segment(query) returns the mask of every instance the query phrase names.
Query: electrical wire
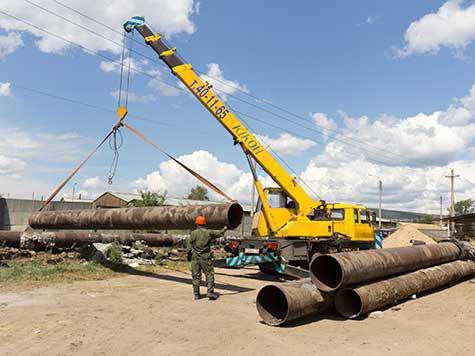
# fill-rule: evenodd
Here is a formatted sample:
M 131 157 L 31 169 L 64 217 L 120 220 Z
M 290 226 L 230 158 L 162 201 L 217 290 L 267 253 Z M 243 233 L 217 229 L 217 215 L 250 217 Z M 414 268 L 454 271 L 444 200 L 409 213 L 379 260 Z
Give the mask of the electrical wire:
M 9 82 L 12 87 L 30 92 L 57 100 L 63 101 L 69 103 L 76 105 L 85 107 L 99 111 L 107 113 L 111 113 L 115 114 L 115 111 L 107 108 L 95 105 L 82 101 L 50 93 L 27 87 L 17 84 L 13 82 Z M 157 125 L 168 127 L 172 127 L 193 132 L 193 133 L 198 134 L 204 135 L 208 137 L 211 136 L 222 138 L 222 135 L 213 135 L 208 132 L 200 130 L 199 128 L 193 128 L 187 127 L 165 122 L 162 122 L 145 118 L 143 115 L 131 113 L 129 112 L 127 117 Z
M 22 0 L 25 2 L 50 14 L 63 20 L 64 21 L 76 26 L 99 37 L 105 40 L 114 44 L 119 47 L 123 47 L 121 43 L 105 36 L 91 29 L 76 22 L 61 15 L 56 12 L 29 0 Z M 134 50 L 134 53 L 155 63 L 160 64 L 155 58 L 148 56 L 140 52 Z M 95 20 L 91 20 L 98 24 L 110 29 L 108 26 L 102 23 Z M 142 44 L 145 48 L 149 46 L 147 45 L 134 39 L 133 38 L 133 42 Z M 88 16 L 77 11 L 74 11 L 84 17 L 88 18 Z M 115 30 L 113 31 L 122 36 L 122 32 Z M 73 8 L 68 8 L 71 10 Z
M 121 64 L 120 62 L 87 47 L 65 38 L 50 31 L 33 24 L 29 22 L 14 15 L 12 15 L 0 9 L 0 13 L 6 16 L 14 19 L 27 25 L 40 31 L 62 40 L 87 52 L 93 55 L 100 57 L 120 66 Z M 141 74 L 150 78 L 158 81 L 168 86 L 178 90 L 182 92 L 186 92 L 183 88 L 176 85 L 170 83 L 164 80 L 157 76 L 152 75 L 136 68 L 131 68 L 131 71 Z
M 254 132 L 260 135 L 260 139 L 264 144 L 268 150 L 272 152 L 273 155 L 293 173 L 295 178 L 308 188 L 313 195 L 319 199 L 322 200 L 321 196 L 302 178 L 300 176 L 293 168 L 290 164 L 289 164 L 272 148 L 271 144 L 270 144 L 266 142 L 265 141 L 262 136 L 257 130 L 253 129 L 251 125 L 245 120 L 241 117 L 240 119 L 246 124 L 246 126 L 250 128 L 252 132 Z
M 218 78 L 212 77 L 200 70 L 195 68 L 196 72 L 207 75 L 214 80 L 243 94 L 259 102 L 263 103 L 294 117 L 302 121 L 316 125 L 311 119 L 301 116 L 261 98 L 251 94 L 237 86 L 228 83 Z M 64 17 L 29 0 L 23 0 L 43 10 L 79 27 L 115 44 L 120 46 L 120 44 L 88 28 L 74 22 Z M 384 148 L 371 145 L 366 142 L 349 137 L 346 137 L 345 140 L 341 139 L 336 139 L 334 135 L 330 137 L 346 144 L 346 140 L 361 144 L 365 147 L 373 147 L 378 151 L 373 153 L 381 156 L 381 150 L 394 157 L 404 157 L 401 155 L 395 154 L 395 153 Z M 98 20 L 56 0 L 51 0 L 60 5 L 98 24 L 103 26 L 116 33 L 120 33 L 120 32 Z M 242 102 L 260 109 L 263 110 L 259 106 L 252 104 L 229 93 L 226 94 Z M 322 128 L 328 137 L 328 132 L 332 132 L 336 135 L 341 133 L 340 131 L 330 128 Z M 136 53 L 148 59 L 157 64 L 162 63 L 152 58 L 137 52 Z M 149 46 L 137 40 L 132 41 L 140 44 L 145 47 Z M 266 112 L 278 117 L 283 118 L 272 112 L 266 110 Z M 399 160 L 403 164 L 407 164 L 407 161 Z M 295 124 L 297 122 L 286 120 Z M 149 27 L 153 30 L 153 29 L 149 23 Z M 368 151 L 368 149 L 366 148 L 362 150 Z M 419 160 L 411 160 L 415 162 Z M 426 162 L 418 161 L 422 163 Z
M 0 12 L 7 16 L 9 16 L 40 30 L 65 41 L 72 44 L 76 45 L 85 50 L 91 53 L 99 56 L 115 63 L 117 62 L 106 56 L 100 54 L 83 46 L 68 40 L 51 32 L 34 25 L 7 13 L 1 10 Z M 326 131 L 332 131 L 325 128 L 323 132 L 299 124 L 294 121 L 277 114 L 252 103 L 250 103 L 232 94 L 226 93 L 226 94 L 235 99 L 252 106 L 257 109 L 262 110 L 270 114 L 302 127 L 316 132 L 321 135 Z M 263 102 L 273 106 L 289 114 L 297 117 L 302 119 L 301 117 L 289 111 L 276 106 L 254 96 L 239 89 L 234 86 L 231 86 L 236 89 L 253 98 L 259 101 L 259 102 Z M 171 84 L 147 73 L 134 68 L 134 71 L 152 78 L 158 80 L 163 83 L 181 91 L 185 91 L 183 89 L 177 86 Z M 339 138 L 333 137 L 336 140 L 348 145 L 348 143 L 344 140 Z M 216 78 L 212 78 L 218 81 L 225 85 L 229 85 Z M 366 149 L 360 148 L 363 152 L 364 151 L 371 153 L 372 152 Z M 385 162 L 378 161 L 377 163 L 386 164 Z M 32 4 L 33 4 L 30 0 L 24 0 Z M 123 63 L 121 63 L 121 71 L 123 68 Z M 100 36 L 108 40 L 111 40 L 102 36 Z M 52 13 L 50 10 L 44 10 L 47 11 Z M 82 14 L 82 15 L 87 17 L 87 15 Z M 94 21 L 99 23 L 96 19 Z M 104 26 L 106 24 L 100 23 Z M 377 153 L 382 156 L 380 152 Z M 350 138 L 346 139 L 354 140 Z M 65 17 L 64 19 L 68 21 Z M 403 163 L 407 163 L 402 161 L 401 161 Z M 60 2 L 54 1 L 58 3 Z M 130 61 L 129 64 L 130 67 Z

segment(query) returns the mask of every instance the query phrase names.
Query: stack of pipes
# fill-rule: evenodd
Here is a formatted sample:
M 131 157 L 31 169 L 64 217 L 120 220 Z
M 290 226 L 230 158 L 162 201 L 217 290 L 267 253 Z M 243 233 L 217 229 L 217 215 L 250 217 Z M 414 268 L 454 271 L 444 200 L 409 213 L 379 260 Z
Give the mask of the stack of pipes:
M 178 245 L 183 241 L 182 237 L 165 234 L 132 232 L 127 230 L 170 230 L 189 230 L 195 228 L 195 218 L 200 215 L 206 218 L 206 227 L 220 229 L 226 226 L 230 229 L 234 229 L 241 224 L 243 213 L 242 207 L 237 203 L 215 204 L 172 206 L 138 207 L 106 209 L 95 209 L 52 211 L 45 211 L 33 213 L 29 219 L 30 228 L 23 232 L 17 231 L 0 231 L 0 246 L 4 246 L 26 248 L 34 250 L 41 250 L 52 246 L 63 247 L 81 246 L 97 242 L 107 243 L 117 240 L 123 243 L 130 243 L 140 240 L 153 247 Z M 72 230 L 126 230 L 122 232 L 72 231 Z M 70 230 L 68 231 L 55 231 L 57 230 Z
M 321 314 L 334 308 L 345 318 L 355 318 L 405 299 L 415 294 L 430 290 L 475 274 L 474 248 L 469 245 L 457 241 L 428 245 L 420 245 L 408 247 L 346 252 L 324 255 L 315 255 L 310 264 L 310 278 L 298 281 L 265 286 L 258 293 L 256 303 L 258 313 L 266 324 L 275 326 L 282 325 L 296 319 L 314 314 Z

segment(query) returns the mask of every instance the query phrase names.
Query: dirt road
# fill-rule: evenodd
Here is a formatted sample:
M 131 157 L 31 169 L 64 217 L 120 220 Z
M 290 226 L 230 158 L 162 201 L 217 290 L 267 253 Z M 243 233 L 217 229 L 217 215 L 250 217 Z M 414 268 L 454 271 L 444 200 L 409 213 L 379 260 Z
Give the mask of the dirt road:
M 273 328 L 260 323 L 254 301 L 258 288 L 267 283 L 255 268 L 238 271 L 217 269 L 218 290 L 223 295 L 216 303 L 205 300 L 193 302 L 189 275 L 179 272 L 137 275 L 100 281 L 75 282 L 21 292 L 0 294 L 0 355 L 236 355 L 418 355 L 472 355 L 475 345 L 475 283 L 468 282 L 407 302 L 395 308 L 386 310 L 382 317 L 354 321 L 342 320 L 335 315 L 320 320 L 314 319 L 283 328 Z

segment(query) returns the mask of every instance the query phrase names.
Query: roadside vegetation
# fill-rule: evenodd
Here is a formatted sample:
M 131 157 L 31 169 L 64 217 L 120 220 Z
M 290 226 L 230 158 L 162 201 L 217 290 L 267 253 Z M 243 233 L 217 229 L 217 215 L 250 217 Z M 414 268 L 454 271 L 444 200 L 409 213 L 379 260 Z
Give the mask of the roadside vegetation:
M 163 257 L 156 258 L 154 262 L 155 264 L 132 267 L 123 264 L 119 253 L 113 249 L 112 253 L 113 257 L 111 261 L 96 262 L 83 259 L 79 253 L 70 253 L 54 254 L 46 252 L 35 253 L 33 256 L 0 259 L 0 292 L 32 289 L 58 283 L 68 283 L 76 281 L 95 280 L 101 280 L 133 274 L 143 274 L 145 277 L 151 273 L 160 273 L 166 271 L 184 272 L 188 274 L 189 268 L 189 263 L 184 260 L 170 260 Z

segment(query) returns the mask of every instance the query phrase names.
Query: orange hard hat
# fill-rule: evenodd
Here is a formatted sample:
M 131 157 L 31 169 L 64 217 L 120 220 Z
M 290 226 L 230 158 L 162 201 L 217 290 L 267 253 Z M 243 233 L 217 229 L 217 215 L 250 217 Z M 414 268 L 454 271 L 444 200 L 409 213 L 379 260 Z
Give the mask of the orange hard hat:
M 205 225 L 206 223 L 206 218 L 203 216 L 198 216 L 197 218 L 196 216 L 195 223 L 198 225 Z

